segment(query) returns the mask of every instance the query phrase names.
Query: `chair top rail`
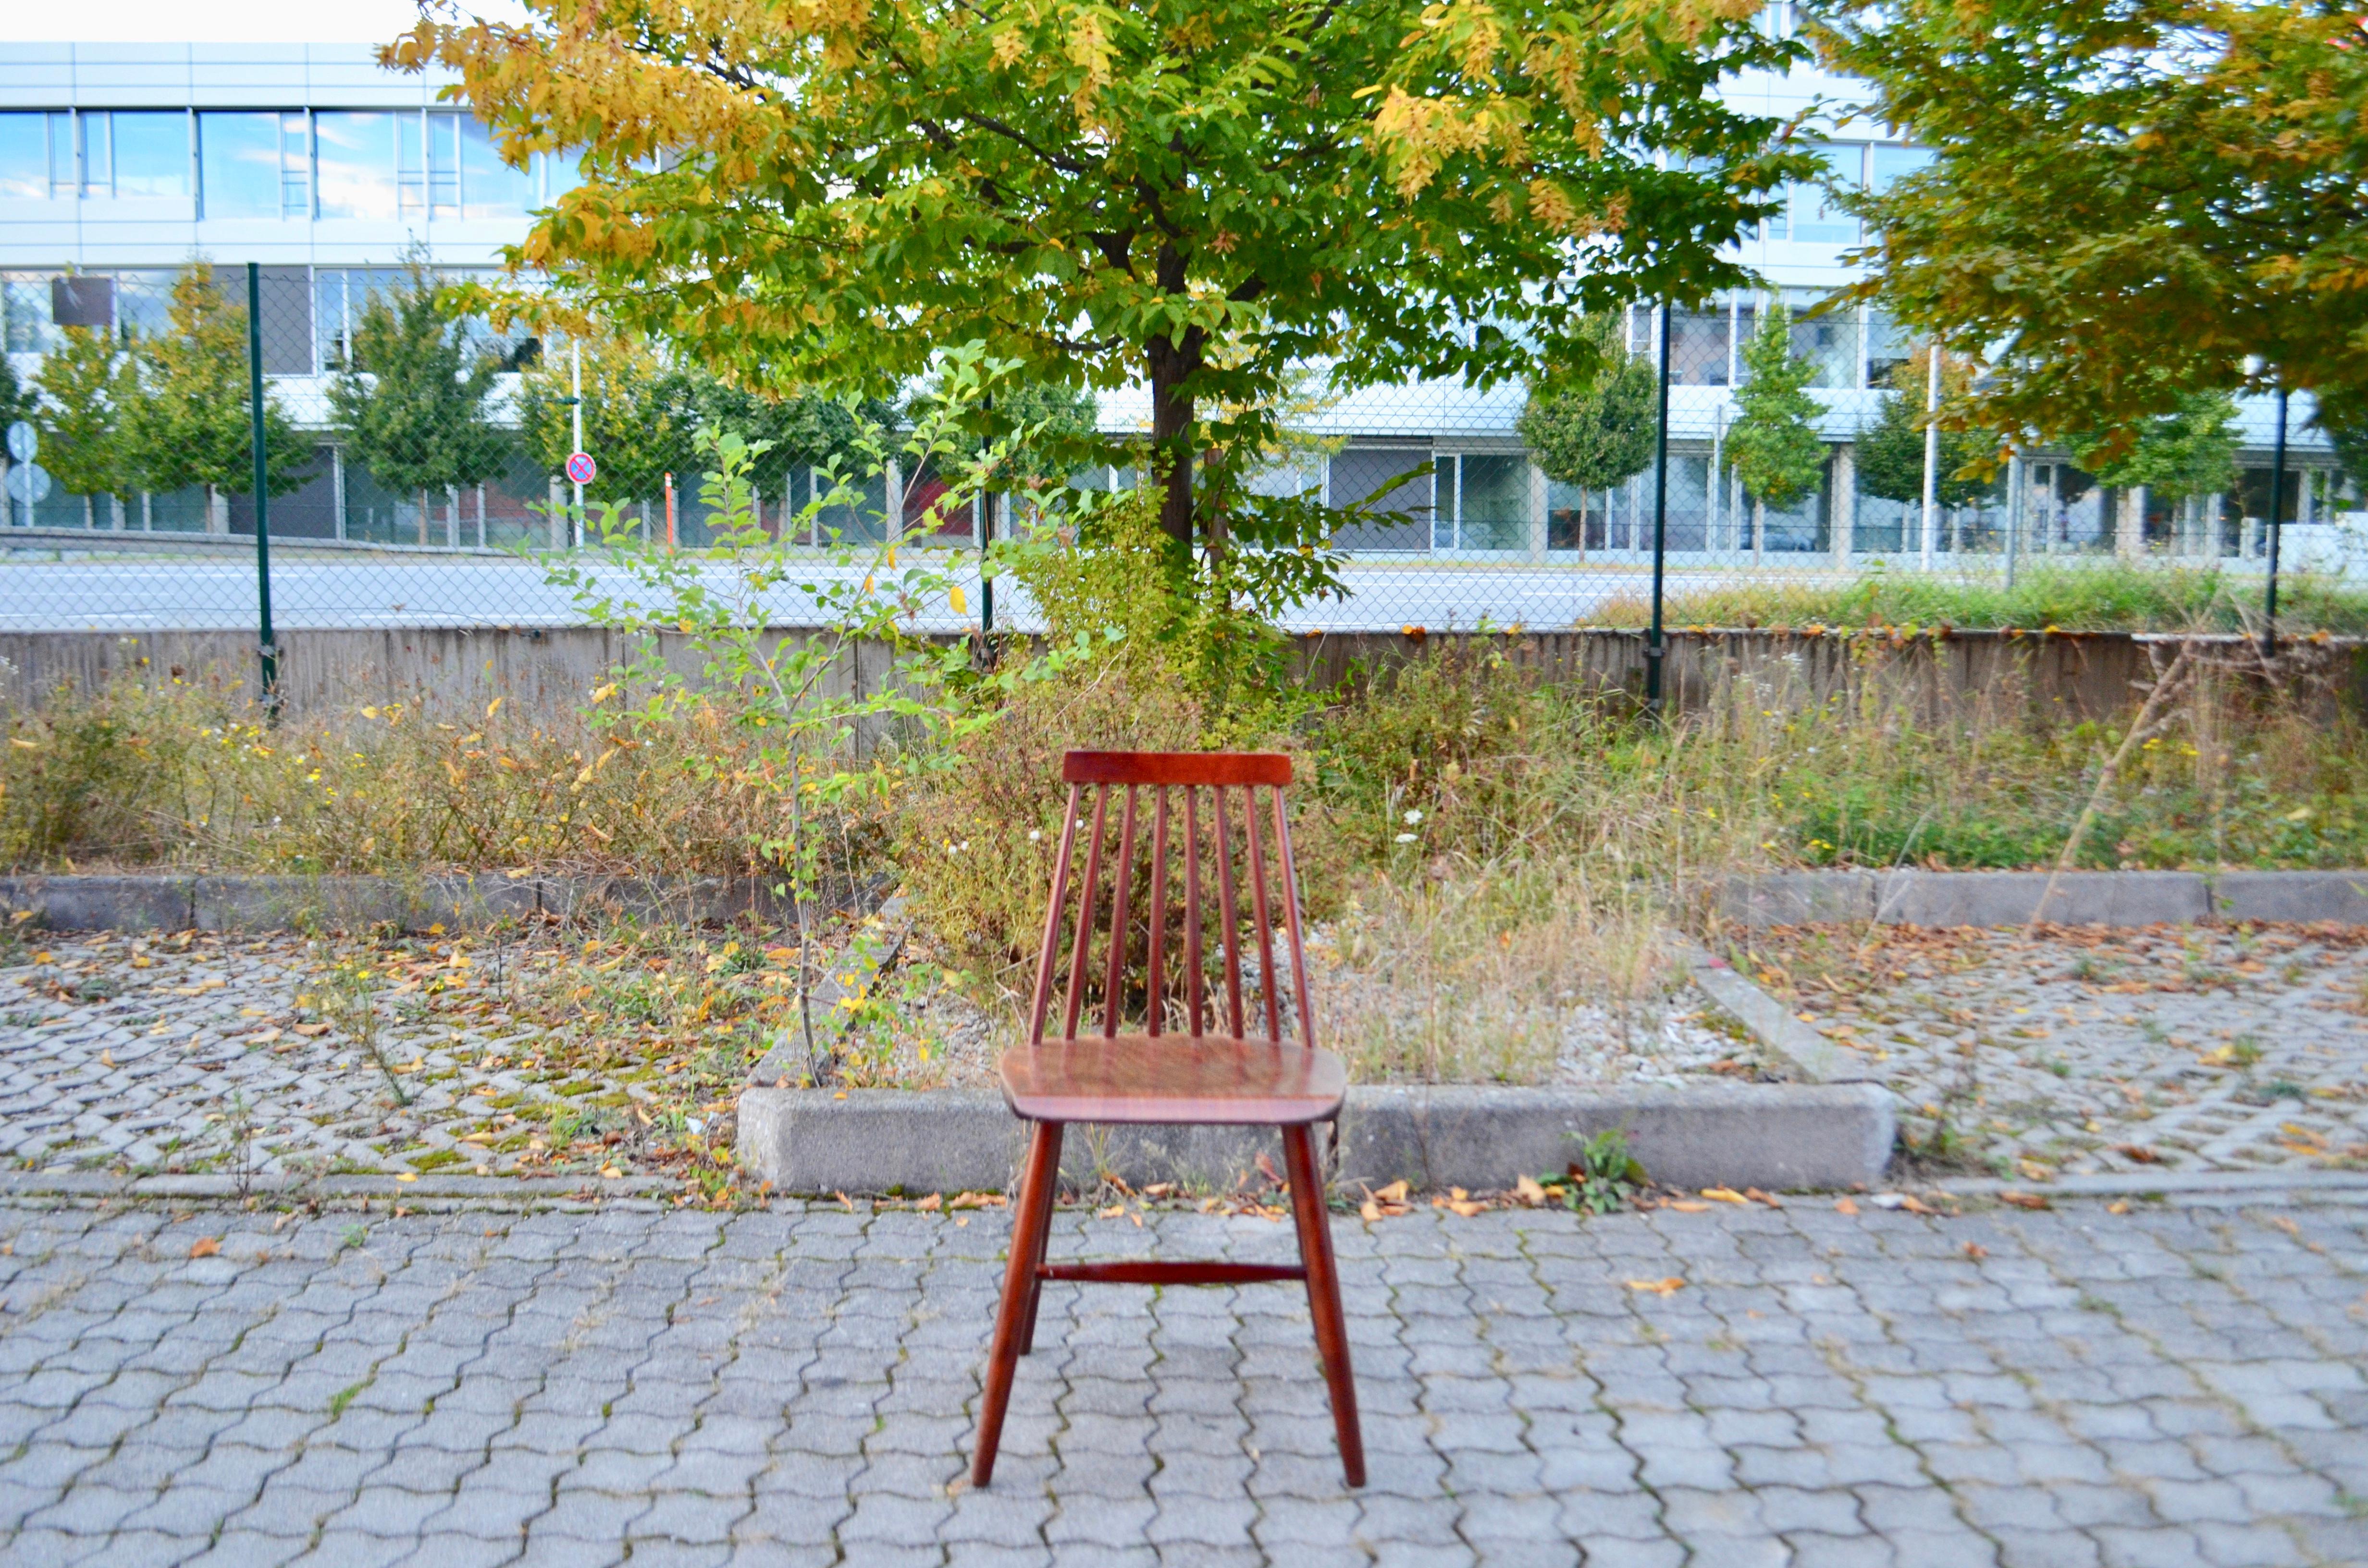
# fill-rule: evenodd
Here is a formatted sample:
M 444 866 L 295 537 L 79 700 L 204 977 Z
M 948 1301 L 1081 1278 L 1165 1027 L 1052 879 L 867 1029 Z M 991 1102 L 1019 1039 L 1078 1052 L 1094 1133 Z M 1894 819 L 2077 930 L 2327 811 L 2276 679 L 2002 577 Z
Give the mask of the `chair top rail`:
M 1224 787 L 1265 786 L 1281 788 L 1292 783 L 1292 760 L 1285 753 L 1071 752 L 1064 756 L 1064 782 L 1080 785 L 1127 785 Z

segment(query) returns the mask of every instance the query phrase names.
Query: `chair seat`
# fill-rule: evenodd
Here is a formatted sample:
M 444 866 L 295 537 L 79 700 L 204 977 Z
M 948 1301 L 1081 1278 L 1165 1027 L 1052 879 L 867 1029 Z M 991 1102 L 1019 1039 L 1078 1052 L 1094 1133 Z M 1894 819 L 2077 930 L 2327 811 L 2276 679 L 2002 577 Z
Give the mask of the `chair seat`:
M 1050 1041 L 1013 1049 L 1003 1056 L 1001 1073 L 1007 1099 L 1016 1115 L 1037 1121 L 1289 1126 L 1329 1119 L 1338 1112 L 1346 1087 L 1345 1062 L 1329 1051 L 1225 1037 L 1150 1036 L 1134 1034 Z

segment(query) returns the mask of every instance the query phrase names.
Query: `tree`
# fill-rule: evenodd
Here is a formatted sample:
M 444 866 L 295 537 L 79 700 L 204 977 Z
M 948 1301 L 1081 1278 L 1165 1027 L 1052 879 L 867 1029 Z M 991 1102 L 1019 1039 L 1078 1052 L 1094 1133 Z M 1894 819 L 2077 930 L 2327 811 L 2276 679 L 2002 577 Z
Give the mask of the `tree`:
M 2123 447 L 2093 436 L 2076 438 L 2070 443 L 2078 460 L 2103 483 L 2126 491 L 2140 488 L 2180 501 L 2192 524 L 2199 497 L 2233 491 L 2237 480 L 2236 459 L 2241 442 L 2233 399 L 2225 392 L 2206 391 L 2185 393 L 2174 414 L 2144 421 L 2137 426 L 2134 441 Z M 2134 554 L 2141 545 L 2142 520 L 2135 511 L 2126 515 L 2122 548 Z
M 1543 395 L 1533 391 L 1517 427 L 1547 477 L 1581 489 L 1581 549 L 1584 545 L 1587 492 L 1611 489 L 1650 466 L 1656 451 L 1657 377 L 1655 370 L 1627 352 L 1624 315 L 1604 311 L 1582 319 L 1577 335 L 1589 351 L 1591 378 Z
M 650 345 L 629 336 L 599 336 L 581 340 L 583 440 L 598 465 L 595 480 L 586 487 L 587 498 L 615 505 L 646 500 L 659 493 L 665 472 L 688 470 L 697 460 L 693 442 L 700 419 L 688 378 L 663 361 Z M 574 447 L 573 365 L 570 354 L 547 347 L 539 363 L 523 372 L 518 401 L 521 436 L 531 456 L 546 472 L 560 473 Z
M 95 498 L 120 498 L 137 488 L 123 432 L 130 404 L 139 397 L 136 364 L 108 331 L 70 326 L 63 330 L 64 345 L 44 355 L 37 380 L 34 419 L 41 434 L 40 460 L 67 493 L 84 497 L 85 527 L 96 527 Z
M 1877 423 L 1856 437 L 1855 462 L 1858 485 L 1866 493 L 1903 504 L 1919 504 L 1923 494 L 1927 431 L 1926 409 L 1931 351 L 1929 346 L 1892 369 L 1889 388 L 1881 399 Z M 1936 478 L 1938 505 L 1951 508 L 1975 505 L 1991 494 L 1988 481 L 1974 473 L 1995 456 L 1996 442 L 1965 430 L 1949 428 L 1942 415 Z M 1963 359 L 1943 355 L 1942 408 L 1962 401 L 1973 388 L 1972 367 Z
M 1790 311 L 1781 305 L 1766 312 L 1744 352 L 1746 379 L 1734 394 L 1739 415 L 1726 434 L 1725 456 L 1754 499 L 1754 554 L 1763 551 L 1766 506 L 1786 507 L 1814 491 L 1822 478 L 1827 452 L 1816 427 L 1824 407 L 1804 390 L 1815 372 L 1812 364 L 1792 352 Z
M 1869 83 L 1875 117 L 1937 153 L 1929 170 L 1851 201 L 1879 232 L 1861 295 L 1879 296 L 1909 323 L 1973 352 L 2003 344 L 1971 413 L 2004 433 L 2098 431 L 2102 452 L 2127 451 L 2150 418 L 2177 412 L 2187 394 L 2253 384 L 2244 360 L 2258 354 L 2277 385 L 2314 392 L 2333 415 L 2368 397 L 2368 168 L 2358 127 L 2368 109 L 2368 42 L 2351 8 L 2305 0 L 1841 0 L 1817 37 L 1829 63 Z
M 143 489 L 164 493 L 195 485 L 208 490 L 210 531 L 228 531 L 224 496 L 252 492 L 254 472 L 246 312 L 225 299 L 210 263 L 196 260 L 176 276 L 165 335 L 135 344 L 139 393 L 121 406 L 128 471 Z M 268 493 L 284 494 L 302 485 L 312 454 L 275 399 L 268 397 L 264 413 Z
M 1720 248 L 1774 206 L 1765 195 L 1810 164 L 1775 143 L 1776 121 L 1733 109 L 1715 89 L 1725 75 L 1796 58 L 1739 0 L 1612 6 L 1427 6 L 1423 0 L 1156 0 L 1123 9 L 1081 0 L 622 9 L 531 0 L 529 24 L 423 25 L 382 56 L 399 67 L 448 63 L 509 157 L 581 148 L 585 183 L 557 201 L 512 256 L 609 313 L 753 384 L 900 390 L 950 347 L 975 342 L 1032 381 L 1103 389 L 1147 383 L 1164 529 L 1179 543 L 1323 544 L 1270 531 L 1239 480 L 1270 442 L 1295 366 L 1326 362 L 1338 391 L 1421 374 L 1487 382 L 1525 374 L 1574 304 L 1603 310 L 1637 296 L 1696 301 L 1747 276 Z
M 413 257 L 404 281 L 386 290 L 373 290 L 355 327 L 349 368 L 331 383 L 329 396 L 333 420 L 350 457 L 387 491 L 418 497 L 417 543 L 429 543 L 430 495 L 449 489 L 472 487 L 499 474 L 508 460 L 509 437 L 488 420 L 485 405 L 499 362 L 472 347 L 422 260 Z

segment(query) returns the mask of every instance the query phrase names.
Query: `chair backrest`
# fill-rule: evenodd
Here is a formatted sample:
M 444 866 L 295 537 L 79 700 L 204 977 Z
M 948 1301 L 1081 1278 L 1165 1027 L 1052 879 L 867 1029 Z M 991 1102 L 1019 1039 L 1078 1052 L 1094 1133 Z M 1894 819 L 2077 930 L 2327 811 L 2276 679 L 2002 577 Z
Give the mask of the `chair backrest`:
M 1140 927 L 1144 1034 L 1161 1036 L 1168 993 L 1178 988 L 1190 1037 L 1210 1033 L 1207 924 L 1213 915 L 1225 1006 L 1216 1032 L 1282 1042 L 1284 1007 L 1275 960 L 1275 902 L 1281 903 L 1290 969 L 1289 992 L 1301 1045 L 1315 1045 L 1299 899 L 1283 796 L 1292 778 L 1291 760 L 1281 754 L 1078 752 L 1064 756 L 1064 778 L 1069 788 L 1030 1014 L 1030 1040 L 1044 1040 L 1066 926 L 1070 934 L 1065 992 L 1058 1038 L 1076 1040 L 1089 977 L 1099 969 L 1102 1037 L 1119 1035 L 1133 969 L 1130 934 Z M 1139 910 L 1133 899 L 1144 793 L 1149 793 L 1148 889 Z M 1109 857 L 1110 892 L 1106 903 L 1099 895 L 1113 791 L 1122 791 L 1116 855 Z M 1245 1012 L 1244 949 L 1254 940 L 1261 1006 Z M 1088 834 L 1082 880 L 1072 877 L 1079 831 Z M 1251 930 L 1245 941 L 1237 893 L 1247 888 Z M 1171 914 L 1180 926 L 1180 939 L 1171 944 L 1167 932 Z M 1073 882 L 1078 894 L 1075 915 L 1064 921 Z M 1171 878 L 1171 859 L 1181 858 L 1181 878 Z M 1170 895 L 1177 880 L 1182 883 L 1180 908 Z M 1260 790 L 1271 832 L 1261 826 Z

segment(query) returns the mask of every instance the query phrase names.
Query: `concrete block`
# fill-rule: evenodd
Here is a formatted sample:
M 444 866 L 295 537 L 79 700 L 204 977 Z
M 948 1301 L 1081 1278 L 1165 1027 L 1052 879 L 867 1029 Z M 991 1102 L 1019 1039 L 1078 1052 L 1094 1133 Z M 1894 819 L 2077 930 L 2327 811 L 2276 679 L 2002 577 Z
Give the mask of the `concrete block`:
M 507 918 L 515 921 L 533 917 L 542 907 L 542 891 L 538 878 L 511 878 L 499 872 L 474 875 L 461 873 L 424 878 L 406 915 L 406 923 L 416 929 L 439 923 L 453 930 L 480 928 Z
M 39 925 L 69 930 L 186 930 L 194 925 L 194 879 L 184 877 L 122 875 L 0 877 L 0 905 L 11 913 L 30 910 Z
M 1569 1163 L 1576 1140 L 1618 1126 L 1655 1179 L 1689 1187 L 1827 1187 L 1878 1180 L 1890 1157 L 1896 1130 L 1893 1098 L 1877 1085 L 1703 1085 L 1697 1087 L 1597 1090 L 1462 1085 L 1353 1086 L 1336 1130 L 1319 1130 L 1336 1180 L 1378 1187 L 1401 1178 L 1422 1187 L 1499 1188 Z M 739 1102 L 739 1146 L 749 1165 L 784 1192 L 1000 1190 L 1013 1182 L 1028 1131 L 994 1093 L 962 1091 L 808 1090 L 750 1087 Z M 1063 1169 L 1076 1181 L 1108 1169 L 1136 1186 L 1170 1179 L 1229 1189 L 1255 1170 L 1257 1154 L 1280 1148 L 1272 1129 L 1077 1126 L 1068 1131 Z
M 393 879 L 371 876 L 208 876 L 195 880 L 195 925 L 206 930 L 260 931 L 309 927 L 357 931 L 383 923 L 409 926 L 413 901 Z
M 730 923 L 749 915 L 768 925 L 783 925 L 794 919 L 793 902 L 772 892 L 779 878 L 628 877 L 550 878 L 541 883 L 543 911 L 563 917 L 625 917 L 645 922 L 674 924 Z
M 2368 926 L 2368 871 L 2221 871 L 2210 876 L 2213 914 L 2222 921 L 2329 922 Z
M 1826 1187 L 1878 1180 L 1890 1158 L 1896 1136 L 1895 1102 L 1879 1085 L 1703 1085 L 1680 1088 L 1516 1088 L 1474 1085 L 1375 1085 L 1354 1088 L 1340 1122 L 1337 1178 L 1378 1186 L 1401 1177 L 1421 1187 L 1505 1187 L 1520 1176 L 1561 1169 L 1571 1159 L 1576 1141 L 1613 1127 L 1625 1129 L 1631 1149 L 1656 1180 L 1689 1187 L 1724 1184 L 1773 1188 Z
M 1784 872 L 1730 878 L 1721 890 L 1719 913 L 1728 921 L 1752 928 L 1772 926 L 1860 921 L 1874 918 L 1876 872 L 1843 869 Z
M 1736 1017 L 1753 1036 L 1791 1066 L 1791 1075 L 1808 1083 L 1826 1084 L 1878 1081 L 1878 1068 L 1862 1054 L 1838 1045 L 1786 1010 L 1782 1004 L 1744 977 L 1724 960 L 1709 955 L 1690 942 L 1681 940 L 1674 944 L 1698 988 L 1713 1003 Z
M 2203 874 L 2180 871 L 2066 872 L 2048 894 L 2049 872 L 1940 872 L 1904 870 L 1882 874 L 1873 916 L 1883 923 L 1935 926 L 2001 926 L 2021 925 L 2037 918 L 2058 924 L 2126 926 L 2200 922 L 2212 917 L 2210 892 Z

